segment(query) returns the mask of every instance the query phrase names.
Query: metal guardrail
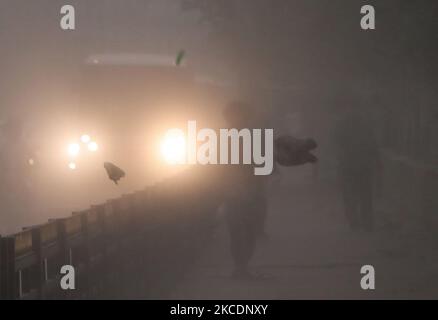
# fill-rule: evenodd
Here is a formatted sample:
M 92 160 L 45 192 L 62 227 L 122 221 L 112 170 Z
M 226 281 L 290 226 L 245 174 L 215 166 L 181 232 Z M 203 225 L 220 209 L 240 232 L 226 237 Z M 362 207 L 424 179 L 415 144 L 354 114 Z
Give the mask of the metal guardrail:
M 93 206 L 85 211 L 73 213 L 70 217 L 51 220 L 45 224 L 29 228 L 15 234 L 0 238 L 0 289 L 1 299 L 49 299 L 115 297 L 120 298 L 123 290 L 131 290 L 130 286 L 134 285 L 143 297 L 147 297 L 147 291 L 152 290 L 181 272 L 192 260 L 209 235 L 214 224 L 212 217 L 217 204 L 216 195 L 200 183 L 203 179 L 197 179 L 196 183 L 190 182 L 190 187 L 182 175 L 140 191 L 110 200 L 103 204 Z M 62 290 L 60 286 L 60 268 L 64 265 L 74 265 L 77 282 L 77 290 Z M 133 280 L 132 276 L 133 272 L 140 276 Z

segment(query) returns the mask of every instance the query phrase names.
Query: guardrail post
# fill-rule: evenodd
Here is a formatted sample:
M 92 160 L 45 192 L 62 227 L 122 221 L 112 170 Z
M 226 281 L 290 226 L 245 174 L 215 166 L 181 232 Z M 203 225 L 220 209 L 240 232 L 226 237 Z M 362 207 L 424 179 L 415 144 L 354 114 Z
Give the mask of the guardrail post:
M 118 235 L 118 228 L 119 222 L 117 218 L 118 214 L 114 204 L 114 200 L 107 200 L 104 206 L 102 206 L 100 215 L 104 223 L 104 238 L 105 254 L 104 259 L 105 281 L 106 295 L 111 298 L 117 290 L 118 277 L 120 273 L 118 270 L 117 265 L 120 259 L 114 260 L 114 256 L 121 251 L 118 241 L 120 241 L 120 237 Z
M 81 215 L 81 224 L 84 241 L 83 262 L 85 266 L 85 273 L 82 277 L 82 284 L 83 286 L 82 291 L 85 292 L 85 295 L 88 296 L 90 292 L 90 283 L 89 279 L 90 275 L 90 238 L 89 234 L 88 215 L 89 214 L 85 213 Z
M 105 209 L 103 205 L 93 206 L 97 213 L 98 225 L 100 226 L 102 233 L 102 247 L 103 253 L 106 258 L 107 254 L 107 233 L 106 218 Z
M 4 264 L 2 252 L 3 252 L 2 247 L 2 237 L 0 234 L 0 301 L 3 297 L 3 290 L 4 292 L 3 283 L 3 266 Z
M 71 264 L 70 257 L 70 253 L 68 248 L 67 247 L 67 241 L 66 230 L 65 226 L 64 219 L 58 219 L 56 221 L 58 232 L 58 240 L 60 251 L 60 265 L 63 266 L 61 265 Z M 67 296 L 67 292 L 62 290 L 59 285 L 60 294 L 60 298 L 61 297 L 65 298 Z M 59 274 L 60 270 L 58 270 Z
M 45 280 L 45 269 L 43 264 L 42 253 L 41 232 L 41 228 L 36 228 L 32 230 L 32 250 L 34 251 L 36 258 L 36 273 L 35 277 L 37 289 L 37 295 L 39 299 L 43 299 L 43 287 Z
M 59 219 L 55 222 L 57 223 L 58 235 L 58 240 L 61 251 L 61 259 L 62 259 L 61 263 L 62 265 L 71 263 L 70 258 L 70 254 L 67 245 L 66 231 L 65 226 L 64 219 Z
M 11 237 L 1 238 L 1 263 L 2 261 L 1 276 L 2 289 L 1 296 L 2 300 L 13 300 L 16 298 L 15 267 L 15 238 Z
M 101 250 L 102 258 L 102 262 L 100 266 L 100 270 L 98 279 L 97 294 L 101 296 L 103 291 L 104 293 L 107 286 L 109 278 L 108 275 L 108 242 L 107 233 L 106 218 L 105 209 L 103 205 L 91 206 L 97 213 L 97 223 L 101 231 L 99 242 L 99 249 Z

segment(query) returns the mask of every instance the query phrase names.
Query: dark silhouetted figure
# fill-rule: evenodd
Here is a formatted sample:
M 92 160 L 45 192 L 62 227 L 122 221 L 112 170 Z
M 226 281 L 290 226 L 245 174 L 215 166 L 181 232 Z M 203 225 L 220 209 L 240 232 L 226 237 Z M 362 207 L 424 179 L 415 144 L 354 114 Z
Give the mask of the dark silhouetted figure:
M 225 198 L 226 216 L 230 237 L 230 245 L 231 253 L 234 263 L 234 269 L 233 276 L 239 278 L 247 278 L 252 276 L 248 270 L 248 264 L 254 252 L 257 239 L 264 231 L 264 221 L 266 216 L 267 204 L 265 189 L 265 176 L 254 176 L 254 166 L 240 164 L 225 166 L 224 173 L 225 183 L 224 190 Z M 256 127 L 255 120 L 254 111 L 248 104 L 241 102 L 231 102 L 225 109 L 223 114 L 229 128 L 234 128 L 240 130 L 246 128 L 251 129 Z M 242 157 L 242 145 L 240 145 L 239 155 Z
M 335 141 L 337 148 L 338 175 L 344 204 L 345 213 L 350 226 L 353 230 L 362 229 L 370 231 L 374 228 L 373 198 L 373 191 L 375 183 L 379 181 L 379 177 L 380 159 L 378 146 L 373 131 L 365 117 L 360 114 L 358 110 L 349 110 L 341 118 L 335 130 Z
M 121 169 L 115 165 L 109 162 L 105 162 L 104 164 L 104 168 L 105 168 L 109 178 L 111 180 L 117 185 L 119 180 L 125 176 L 125 172 Z
M 225 168 L 225 196 L 226 214 L 230 237 L 230 247 L 234 265 L 234 276 L 238 278 L 248 278 L 252 276 L 247 268 L 256 247 L 257 238 L 264 234 L 264 228 L 267 212 L 267 206 L 266 185 L 267 177 L 254 175 L 254 165 L 230 165 Z M 286 166 L 294 166 L 317 161 L 316 157 L 309 152 L 316 148 L 316 142 L 310 139 L 296 139 L 289 136 L 284 136 L 277 139 L 274 144 L 274 159 L 280 164 Z M 224 116 L 229 127 L 240 130 L 246 128 L 251 129 L 260 127 L 257 123 L 254 111 L 246 104 L 242 102 L 235 102 L 228 105 L 224 111 Z M 242 156 L 242 148 L 239 155 Z

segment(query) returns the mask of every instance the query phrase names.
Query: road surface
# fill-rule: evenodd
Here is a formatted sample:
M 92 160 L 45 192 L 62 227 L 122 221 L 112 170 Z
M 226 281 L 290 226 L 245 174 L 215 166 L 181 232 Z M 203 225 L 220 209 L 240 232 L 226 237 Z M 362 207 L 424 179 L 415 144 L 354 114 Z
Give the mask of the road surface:
M 255 280 L 236 280 L 229 277 L 232 265 L 228 247 L 228 237 L 224 223 L 220 224 L 211 244 L 192 270 L 177 285 L 168 298 L 175 299 L 375 299 L 438 298 L 438 238 L 422 230 L 407 228 L 385 223 L 384 214 L 378 211 L 378 226 L 375 232 L 354 232 L 349 229 L 344 219 L 337 190 L 329 187 L 317 187 L 311 183 L 299 183 L 291 182 L 276 187 L 269 195 L 269 213 L 267 225 L 268 238 L 260 241 L 256 254 L 251 264 L 254 271 L 266 276 Z M 375 290 L 363 290 L 360 285 L 361 275 L 360 270 L 363 265 L 372 265 L 375 269 Z

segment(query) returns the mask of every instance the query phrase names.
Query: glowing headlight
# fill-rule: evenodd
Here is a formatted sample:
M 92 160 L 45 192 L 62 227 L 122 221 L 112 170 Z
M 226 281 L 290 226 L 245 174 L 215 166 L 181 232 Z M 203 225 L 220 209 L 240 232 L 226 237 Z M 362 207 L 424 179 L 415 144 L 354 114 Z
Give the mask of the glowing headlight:
M 68 145 L 68 152 L 70 156 L 77 156 L 79 154 L 80 148 L 79 144 L 75 143 Z
M 173 129 L 168 131 L 162 142 L 161 147 L 161 151 L 162 155 L 167 163 L 172 164 L 181 164 L 185 162 L 186 152 L 186 143 L 184 133 L 181 129 Z
M 88 143 L 88 147 L 89 151 L 94 152 L 98 150 L 98 145 L 97 143 L 93 141 L 93 142 Z
M 80 137 L 82 138 L 80 138 L 83 143 L 89 143 L 91 139 L 89 135 L 85 134 Z

